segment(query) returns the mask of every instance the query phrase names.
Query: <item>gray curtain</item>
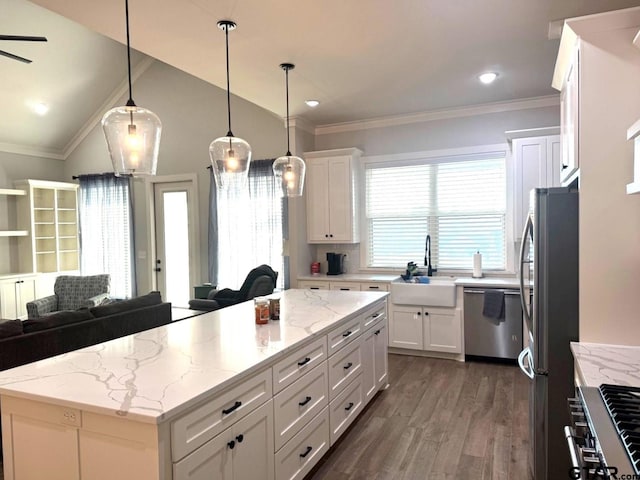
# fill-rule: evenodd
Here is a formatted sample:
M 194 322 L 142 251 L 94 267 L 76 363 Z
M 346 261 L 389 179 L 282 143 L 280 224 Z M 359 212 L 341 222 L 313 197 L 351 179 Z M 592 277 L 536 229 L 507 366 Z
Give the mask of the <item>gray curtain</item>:
M 118 177 L 111 173 L 79 176 L 79 208 L 80 228 L 81 272 L 84 276 L 102 273 L 109 273 L 111 277 L 111 296 L 117 298 L 129 298 L 137 295 L 136 285 L 133 225 L 133 209 L 130 177 Z
M 212 194 L 215 190 L 215 182 L 211 173 L 209 240 L 209 261 L 210 269 L 215 268 L 215 281 L 210 281 L 221 287 L 238 288 L 251 269 L 261 264 L 267 264 L 280 273 L 278 279 L 279 287 L 283 286 L 284 275 L 283 248 L 283 212 L 284 204 L 275 183 L 272 168 L 274 159 L 251 161 L 247 188 L 229 189 Z

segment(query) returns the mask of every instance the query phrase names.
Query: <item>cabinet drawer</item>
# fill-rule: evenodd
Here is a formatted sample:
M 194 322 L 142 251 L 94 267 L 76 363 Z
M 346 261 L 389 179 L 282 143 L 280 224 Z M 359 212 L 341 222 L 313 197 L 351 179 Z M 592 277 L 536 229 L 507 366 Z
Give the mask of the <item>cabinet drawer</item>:
M 360 285 L 359 283 L 347 282 L 330 282 L 330 290 L 334 290 L 355 291 L 359 291 L 360 289 Z
M 361 317 L 359 316 L 330 331 L 327 336 L 328 340 L 328 351 L 329 355 L 332 355 L 344 346 L 350 343 L 360 335 L 361 331 Z
M 330 426 L 330 436 L 331 446 L 335 443 L 357 416 L 363 407 L 363 398 L 362 377 L 360 374 L 344 391 L 331 401 L 329 406 Z
M 273 370 L 273 389 L 274 393 L 278 393 L 286 387 L 317 366 L 327 358 L 327 346 L 326 335 L 289 355 L 285 358 L 274 365 Z
M 301 289 L 324 290 L 329 290 L 330 285 L 328 281 L 298 281 L 297 287 Z
M 378 304 L 366 312 L 363 316 L 362 327 L 363 332 L 386 316 L 386 303 L 381 303 L 383 304 Z
M 249 413 L 272 397 L 272 377 L 271 368 L 244 381 L 240 384 L 216 396 L 203 405 L 188 413 L 171 424 L 171 442 L 172 458 L 174 462 L 179 460 Z
M 328 409 L 327 407 L 312 420 L 279 451 L 275 454 L 275 464 L 276 478 L 279 480 L 301 480 L 322 457 L 329 450 L 329 414 Z
M 361 283 L 360 286 L 360 290 L 365 291 L 388 291 L 388 284 L 382 283 Z
M 328 405 L 327 390 L 328 383 L 327 374 L 327 363 L 323 362 L 310 372 L 306 374 L 277 395 L 274 399 L 275 429 L 275 451 L 279 449 L 298 432 L 302 426 Z
M 329 369 L 329 395 L 330 399 L 334 399 L 338 393 L 344 389 L 347 384 L 361 372 L 362 368 L 362 336 L 350 345 L 344 348 L 330 358 L 328 362 Z

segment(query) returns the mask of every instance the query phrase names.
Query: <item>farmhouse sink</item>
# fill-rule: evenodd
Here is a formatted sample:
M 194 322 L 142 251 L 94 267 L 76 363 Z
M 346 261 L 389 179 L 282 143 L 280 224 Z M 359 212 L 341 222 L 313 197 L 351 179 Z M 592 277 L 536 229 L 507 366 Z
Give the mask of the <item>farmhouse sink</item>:
M 454 307 L 456 303 L 456 289 L 454 279 L 450 278 L 439 278 L 429 277 L 429 283 L 416 283 L 408 282 L 399 277 L 392 281 L 390 286 L 391 300 L 392 304 L 407 305 L 413 305 L 443 307 Z

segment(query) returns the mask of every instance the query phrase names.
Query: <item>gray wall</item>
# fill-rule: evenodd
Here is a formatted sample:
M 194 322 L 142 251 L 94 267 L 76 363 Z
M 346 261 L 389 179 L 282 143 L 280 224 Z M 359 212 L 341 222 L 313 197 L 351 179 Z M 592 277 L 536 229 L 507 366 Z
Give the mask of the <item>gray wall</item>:
M 225 135 L 228 129 L 227 118 L 226 91 L 198 79 L 164 63 L 155 61 L 134 84 L 133 93 L 136 104 L 154 111 L 161 119 L 163 126 L 157 172 L 158 176 L 191 173 L 197 173 L 199 197 L 198 205 L 200 237 L 201 281 L 207 281 L 207 252 L 209 173 L 206 167 L 210 164 L 208 152 L 209 144 L 216 138 Z M 286 132 L 282 120 L 273 114 L 245 100 L 231 96 L 232 132 L 250 143 L 254 159 L 271 158 L 281 155 L 286 148 Z M 112 171 L 111 165 L 101 126 L 97 125 L 66 160 L 64 168 L 66 178 L 83 173 L 95 173 Z M 149 255 L 142 259 L 140 253 L 147 251 L 149 206 L 144 182 L 136 179 L 134 186 L 136 261 L 139 293 L 144 293 L 152 287 L 149 275 Z M 124 104 L 127 98 L 122 98 L 118 104 Z

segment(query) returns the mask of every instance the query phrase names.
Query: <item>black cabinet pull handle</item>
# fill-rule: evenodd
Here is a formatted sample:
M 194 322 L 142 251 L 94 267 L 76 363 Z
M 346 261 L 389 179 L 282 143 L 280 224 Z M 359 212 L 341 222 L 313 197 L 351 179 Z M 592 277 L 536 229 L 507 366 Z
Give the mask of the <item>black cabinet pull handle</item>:
M 424 312 L 424 315 L 427 316 L 430 314 L 428 312 Z
M 349 411 L 354 405 L 353 401 L 352 403 L 351 401 L 345 408 L 346 411 Z
M 235 441 L 233 440 L 232 440 L 228 442 L 227 445 L 229 449 L 234 449 L 235 445 Z
M 381 287 L 377 286 L 369 286 L 369 289 L 378 289 Z
M 299 455 L 301 458 L 305 458 L 312 450 L 312 447 L 308 445 L 304 453 L 302 453 Z
M 381 330 L 376 330 L 374 333 L 374 335 L 379 335 L 381 332 Z
M 237 436 L 236 435 L 236 439 L 238 443 L 242 443 L 244 438 L 243 434 L 241 434 Z
M 307 396 L 304 398 L 306 399 L 301 402 L 299 402 L 299 406 L 303 406 L 307 404 L 311 401 L 312 397 L 308 396 Z
M 325 238 L 328 238 L 330 236 L 327 234 L 325 234 Z
M 353 333 L 350 331 L 345 331 L 347 332 L 343 333 L 343 337 L 347 337 Z
M 329 237 L 332 238 L 333 236 L 333 234 L 330 234 Z
M 568 165 L 562 164 L 562 165 L 561 169 L 564 170 L 568 168 Z
M 222 410 L 222 413 L 226 415 L 234 411 L 239 408 L 242 404 L 242 402 L 238 401 L 236 401 L 231 407 Z
M 298 362 L 298 366 L 303 366 L 310 362 L 311 360 L 311 358 L 309 357 L 305 357 L 305 359 L 301 361 Z
M 352 362 L 348 362 L 343 368 L 346 370 L 347 370 L 353 366 L 353 363 Z

